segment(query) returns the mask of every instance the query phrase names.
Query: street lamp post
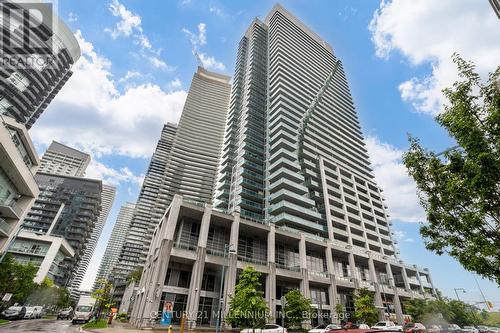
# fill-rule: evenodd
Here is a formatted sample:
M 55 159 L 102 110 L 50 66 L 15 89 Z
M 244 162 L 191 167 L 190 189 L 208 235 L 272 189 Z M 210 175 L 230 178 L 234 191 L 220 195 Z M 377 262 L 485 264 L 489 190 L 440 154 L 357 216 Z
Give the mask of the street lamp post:
M 220 333 L 221 319 L 221 312 L 224 300 L 223 295 L 224 282 L 225 274 L 225 263 L 223 263 L 222 268 L 221 280 L 219 294 L 218 308 L 216 322 L 216 333 Z M 237 252 L 234 248 L 233 250 L 233 244 L 225 244 L 224 247 L 223 257 L 225 259 L 227 255 L 232 254 Z
M 454 288 L 454 291 L 456 295 L 458 301 L 461 301 L 458 295 L 457 291 L 463 291 L 461 292 L 466 293 L 466 290 L 462 288 Z

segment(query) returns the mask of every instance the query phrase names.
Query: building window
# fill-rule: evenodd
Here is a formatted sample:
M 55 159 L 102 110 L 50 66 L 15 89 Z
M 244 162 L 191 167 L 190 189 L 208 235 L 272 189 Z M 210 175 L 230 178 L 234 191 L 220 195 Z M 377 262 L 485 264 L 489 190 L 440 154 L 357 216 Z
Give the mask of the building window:
M 179 278 L 177 286 L 183 288 L 188 288 L 189 286 L 190 281 L 191 277 L 191 272 L 187 271 L 180 271 L 179 276 Z

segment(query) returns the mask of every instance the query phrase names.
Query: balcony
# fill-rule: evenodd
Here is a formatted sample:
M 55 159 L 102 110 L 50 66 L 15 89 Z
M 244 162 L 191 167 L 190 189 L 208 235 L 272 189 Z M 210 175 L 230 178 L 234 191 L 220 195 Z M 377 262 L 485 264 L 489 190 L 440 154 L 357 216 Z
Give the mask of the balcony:
M 0 218 L 0 235 L 5 236 L 3 237 L 7 237 L 9 236 L 12 229 L 12 226 L 7 223 L 4 219 Z
M 23 210 L 17 205 L 15 201 L 11 200 L 8 202 L 4 202 L 0 201 L 0 214 L 5 217 L 7 218 L 11 218 L 20 219 L 23 213 Z

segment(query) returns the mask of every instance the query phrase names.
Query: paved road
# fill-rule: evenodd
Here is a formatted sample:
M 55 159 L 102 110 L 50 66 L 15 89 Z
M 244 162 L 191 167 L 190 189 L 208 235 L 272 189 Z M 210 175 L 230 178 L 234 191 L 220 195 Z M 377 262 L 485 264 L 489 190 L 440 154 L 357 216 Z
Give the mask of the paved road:
M 36 333 L 40 332 L 61 333 L 75 333 L 79 332 L 79 325 L 72 325 L 70 320 L 66 320 L 44 319 L 34 319 L 30 320 L 22 320 L 14 321 L 5 325 L 0 326 L 0 333 L 24 333 L 31 332 Z

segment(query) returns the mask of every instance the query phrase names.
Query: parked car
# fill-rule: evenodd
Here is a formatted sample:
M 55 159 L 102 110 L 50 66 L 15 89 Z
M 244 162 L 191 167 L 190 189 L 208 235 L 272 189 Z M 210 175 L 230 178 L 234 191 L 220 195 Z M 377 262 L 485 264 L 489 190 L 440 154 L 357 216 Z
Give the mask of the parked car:
M 479 333 L 479 330 L 473 326 L 464 326 L 462 330 L 462 332 L 467 333 Z
M 409 323 L 405 323 L 403 327 L 403 331 L 406 333 L 425 333 L 426 329 L 424 325 L 420 323 L 416 323 L 408 322 Z
M 57 320 L 62 319 L 71 320 L 73 316 L 73 310 L 70 306 L 69 308 L 66 308 L 59 311 L 57 315 Z
M 488 327 L 483 325 L 478 325 L 477 328 L 479 332 L 480 333 L 487 333 L 488 331 Z
M 454 324 L 448 324 L 445 329 L 445 332 L 448 333 L 462 333 L 462 330 L 458 325 Z
M 41 306 L 34 306 L 34 315 L 36 319 L 41 319 L 43 314 L 43 307 Z
M 427 327 L 427 333 L 442 333 L 443 330 L 441 326 L 439 325 L 431 325 Z
M 5 310 L 1 313 L 1 317 L 4 319 L 11 320 L 23 319 L 26 313 L 26 307 L 22 306 L 12 306 Z
M 500 328 L 496 327 L 488 327 L 488 333 L 500 333 Z
M 396 325 L 394 322 L 390 321 L 382 321 L 378 322 L 370 328 L 374 329 L 388 331 L 401 331 L 401 326 Z
M 334 324 L 321 324 L 308 331 L 308 333 L 325 333 L 331 330 L 336 329 L 340 329 L 341 327 L 341 326 Z
M 263 328 L 258 328 L 254 330 L 251 328 L 244 329 L 239 332 L 242 333 L 254 333 L 252 332 L 259 333 L 287 333 L 287 329 L 282 327 L 282 326 L 274 324 L 267 324 L 262 327 Z
M 28 306 L 30 307 L 26 307 L 26 311 L 24 317 L 24 319 L 33 319 L 35 318 L 33 313 L 34 311 L 34 307 Z
M 369 330 L 370 328 L 370 326 L 366 324 L 358 324 L 358 328 L 361 329 L 365 329 Z

